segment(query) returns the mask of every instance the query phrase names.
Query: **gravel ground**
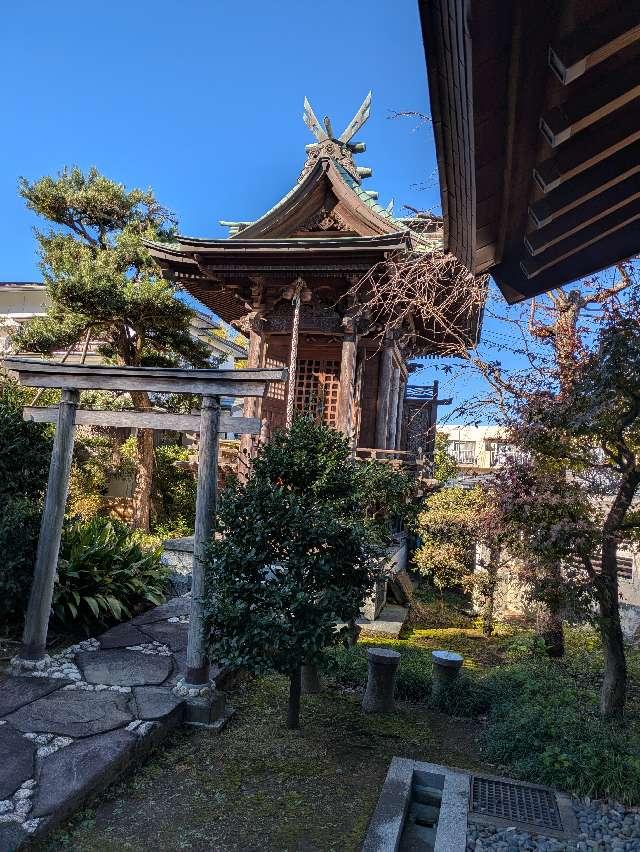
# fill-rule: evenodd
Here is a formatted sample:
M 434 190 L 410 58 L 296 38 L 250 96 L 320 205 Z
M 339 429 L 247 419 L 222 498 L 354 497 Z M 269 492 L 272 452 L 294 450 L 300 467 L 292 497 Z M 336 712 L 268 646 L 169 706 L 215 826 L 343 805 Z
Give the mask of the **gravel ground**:
M 574 805 L 579 827 L 577 840 L 561 840 L 536 834 L 531 834 L 515 828 L 499 829 L 470 822 L 467 835 L 467 852 L 526 852 L 590 852 L 640 852 L 640 812 L 626 810 L 624 806 L 608 802 L 592 802 L 588 801 L 577 801 Z

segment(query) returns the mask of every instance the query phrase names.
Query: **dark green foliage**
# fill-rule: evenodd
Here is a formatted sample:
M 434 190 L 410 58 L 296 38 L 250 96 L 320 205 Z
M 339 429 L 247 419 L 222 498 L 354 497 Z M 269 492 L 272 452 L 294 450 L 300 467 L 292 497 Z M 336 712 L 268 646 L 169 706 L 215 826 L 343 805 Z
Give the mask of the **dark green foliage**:
M 495 670 L 486 681 L 491 695 L 490 723 L 485 738 L 485 751 L 490 760 L 508 767 L 509 772 L 531 781 L 558 787 L 579 795 L 599 796 L 606 795 L 623 802 L 637 802 L 640 797 L 640 771 L 639 740 L 632 728 L 601 721 L 598 712 L 596 689 L 578 685 L 558 664 L 545 661 L 532 661 Z
M 16 636 L 20 633 L 28 600 L 35 562 L 41 515 L 41 505 L 36 501 L 23 497 L 15 497 L 1 502 L 0 510 L 0 635 Z
M 47 481 L 51 444 L 48 428 L 41 425 L 24 422 L 22 418 L 22 407 L 27 401 L 25 391 L 15 382 L 2 378 L 0 388 L 0 635 L 17 635 L 21 627 L 33 573 L 42 507 L 42 500 Z
M 415 481 L 413 477 L 402 471 L 395 469 L 388 464 L 374 460 L 357 462 L 356 473 L 357 499 L 364 518 L 365 525 L 371 537 L 382 545 L 390 542 L 394 526 L 399 527 L 404 524 L 413 522 L 417 513 L 413 499 L 415 495 Z
M 336 623 L 355 620 L 373 577 L 373 565 L 366 533 L 359 518 L 354 494 L 355 470 L 345 438 L 327 428 L 299 418 L 289 433 L 278 434 L 263 450 L 246 485 L 231 484 L 221 496 L 218 517 L 219 538 L 211 543 L 207 568 L 206 619 L 211 659 L 255 672 L 274 670 L 293 676 L 302 663 L 317 663 L 325 646 L 339 642 L 347 630 L 335 631 Z
M 173 444 L 156 446 L 155 453 L 154 487 L 152 521 L 152 530 L 161 527 L 175 531 L 179 530 L 185 535 L 192 534 L 194 526 L 197 482 L 193 471 L 176 463 L 187 463 L 190 459 L 190 453 L 186 448 Z
M 138 612 L 163 602 L 168 571 L 160 562 L 160 550 L 145 550 L 138 542 L 135 534 L 125 525 L 115 520 L 97 517 L 88 522 L 77 521 L 69 523 L 64 530 L 58 568 L 58 580 L 54 589 L 53 614 L 56 621 L 67 629 L 75 630 L 80 629 L 89 634 L 94 634 L 114 624 L 132 617 Z
M 15 382 L 0 378 L 0 508 L 9 499 L 20 497 L 39 500 L 42 496 L 46 487 L 51 447 L 50 430 L 46 425 L 22 421 L 22 408 L 27 402 L 25 390 Z

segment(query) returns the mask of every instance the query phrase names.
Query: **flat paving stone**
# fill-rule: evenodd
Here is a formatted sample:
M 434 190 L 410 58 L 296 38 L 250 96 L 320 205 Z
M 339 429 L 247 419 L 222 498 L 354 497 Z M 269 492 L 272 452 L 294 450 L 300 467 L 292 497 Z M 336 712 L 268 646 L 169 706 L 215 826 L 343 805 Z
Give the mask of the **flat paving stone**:
M 32 742 L 24 738 L 20 732 L 6 724 L 0 727 L 0 800 L 6 799 L 14 794 L 23 782 L 31 778 L 34 772 L 35 748 Z
M 146 686 L 144 687 L 134 687 L 133 693 L 137 709 L 137 718 L 148 720 L 179 721 L 182 717 L 184 710 L 184 698 L 173 695 L 170 690 L 164 687 Z
M 14 822 L 8 823 L 0 824 L 0 852 L 16 852 L 29 835 L 19 824 Z
M 53 813 L 67 813 L 82 801 L 88 795 L 99 791 L 118 776 L 131 760 L 137 739 L 127 731 L 115 731 L 82 740 L 61 749 L 43 760 L 37 779 L 38 783 L 30 817 L 39 817 Z
M 181 652 L 186 651 L 188 635 L 188 625 L 179 623 L 160 622 L 146 625 L 141 625 L 141 630 L 149 637 L 146 641 L 157 641 L 167 645 L 174 652 Z
M 148 643 L 148 638 L 139 630 L 133 625 L 126 623 L 113 627 L 97 638 L 100 644 L 103 649 L 116 649 Z
M 50 733 L 73 737 L 86 737 L 112 730 L 126 725 L 134 719 L 130 711 L 128 698 L 123 695 L 107 691 L 93 692 L 74 690 L 58 692 L 40 699 L 25 707 L 21 708 L 9 717 L 9 722 L 23 732 Z
M 3 718 L 21 707 L 55 691 L 72 682 L 70 680 L 39 677 L 9 676 L 0 683 L 0 718 Z
M 172 672 L 172 657 L 148 654 L 134 651 L 113 649 L 104 651 L 90 652 L 82 652 L 76 655 L 76 662 L 87 682 L 94 684 L 101 684 L 125 686 L 148 685 L 157 685 L 163 682 Z
M 134 618 L 131 623 L 136 625 L 149 624 L 160 621 L 163 621 L 173 617 L 188 616 L 190 612 L 190 598 L 173 598 L 164 604 L 154 608 Z

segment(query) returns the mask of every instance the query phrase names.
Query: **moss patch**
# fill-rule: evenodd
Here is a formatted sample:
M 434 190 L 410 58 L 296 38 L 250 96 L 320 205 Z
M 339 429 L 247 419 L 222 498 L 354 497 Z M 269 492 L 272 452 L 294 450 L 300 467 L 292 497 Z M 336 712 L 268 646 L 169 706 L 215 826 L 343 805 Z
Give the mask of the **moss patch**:
M 470 768 L 480 766 L 476 746 L 481 727 L 468 719 L 457 723 L 456 737 L 451 737 L 451 718 L 401 703 L 397 716 L 363 716 L 359 696 L 329 689 L 320 695 L 303 698 L 302 729 L 290 733 L 283 724 L 287 685 L 281 677 L 266 677 L 240 688 L 232 698 L 239 712 L 229 726 L 218 737 L 204 730 L 185 730 L 177 733 L 143 766 L 57 832 L 41 849 L 72 849 L 76 852 L 110 852 L 114 850 L 262 850 L 344 852 L 360 848 L 392 755 L 442 762 Z

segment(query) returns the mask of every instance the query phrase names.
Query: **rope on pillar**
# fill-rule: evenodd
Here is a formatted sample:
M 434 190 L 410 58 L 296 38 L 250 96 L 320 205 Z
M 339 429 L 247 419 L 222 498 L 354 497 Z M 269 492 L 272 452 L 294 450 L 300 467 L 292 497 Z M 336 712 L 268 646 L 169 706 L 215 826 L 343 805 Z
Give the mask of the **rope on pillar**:
M 299 277 L 296 282 L 295 290 L 293 294 L 292 303 L 294 310 L 293 316 L 291 346 L 289 364 L 289 380 L 286 409 L 286 429 L 289 430 L 292 426 L 294 414 L 295 392 L 299 330 L 301 302 L 301 297 L 304 281 Z

